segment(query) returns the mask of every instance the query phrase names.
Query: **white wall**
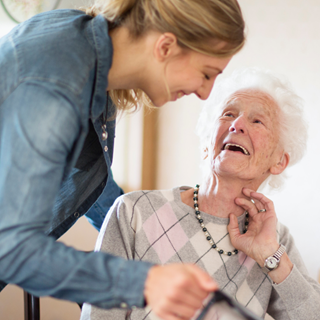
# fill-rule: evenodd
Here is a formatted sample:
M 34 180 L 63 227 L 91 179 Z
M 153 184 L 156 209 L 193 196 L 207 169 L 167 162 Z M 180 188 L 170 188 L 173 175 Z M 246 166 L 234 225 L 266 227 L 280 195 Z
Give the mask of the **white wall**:
M 320 53 L 320 0 L 239 0 L 248 28 L 248 38 L 245 48 L 237 55 L 233 59 L 224 72 L 225 77 L 236 68 L 246 66 L 257 66 L 267 68 L 284 75 L 290 80 L 297 92 L 305 101 L 306 117 L 309 123 L 309 136 L 308 151 L 304 159 L 289 171 L 290 176 L 283 190 L 270 197 L 274 201 L 279 220 L 288 226 L 295 239 L 302 256 L 313 278 L 317 278 L 320 265 L 320 256 L 317 249 L 320 244 L 320 206 L 318 202 L 320 195 L 320 172 L 318 168 L 320 153 L 319 145 L 320 135 L 320 65 L 319 61 Z M 176 185 L 184 184 L 193 185 L 200 181 L 198 141 L 194 134 L 194 129 L 201 106 L 201 102 L 196 97 L 186 97 L 175 103 L 170 103 L 162 108 L 160 120 L 161 132 L 159 145 L 158 178 L 158 188 L 169 188 Z

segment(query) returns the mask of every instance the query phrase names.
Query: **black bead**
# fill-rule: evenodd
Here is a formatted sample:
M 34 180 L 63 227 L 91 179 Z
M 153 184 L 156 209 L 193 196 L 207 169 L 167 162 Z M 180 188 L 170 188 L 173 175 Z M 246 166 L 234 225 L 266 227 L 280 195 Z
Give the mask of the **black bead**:
M 249 213 L 246 213 L 246 218 L 250 217 L 249 216 Z
M 212 247 L 213 248 L 215 249 L 217 247 L 216 244 L 213 244 Z
M 198 191 L 196 190 L 195 189 L 194 194 L 198 194 Z
M 199 188 L 200 187 L 198 183 L 196 186 L 196 188 Z
M 208 241 L 212 239 L 211 238 L 210 236 L 206 236 L 208 237 L 206 238 Z
M 247 231 L 245 228 L 243 231 L 243 233 L 244 235 Z
M 195 197 L 194 196 L 193 200 L 197 200 L 199 198 Z
M 203 227 L 205 228 L 201 229 L 205 232 L 207 231 L 207 228 Z
M 223 254 L 224 251 L 221 249 L 220 251 L 219 249 L 219 254 Z
M 228 256 L 231 256 L 233 254 L 230 252 L 228 252 Z
M 249 222 L 247 221 L 245 221 L 245 225 L 249 225 Z
M 200 211 L 195 211 L 195 214 L 198 214 L 196 215 L 200 214 Z
M 203 223 L 203 219 L 199 219 L 199 221 L 198 219 L 199 223 Z
M 237 254 L 238 252 L 237 248 L 236 250 L 235 248 L 234 253 Z
M 194 207 L 197 208 L 198 208 L 198 204 L 194 204 Z

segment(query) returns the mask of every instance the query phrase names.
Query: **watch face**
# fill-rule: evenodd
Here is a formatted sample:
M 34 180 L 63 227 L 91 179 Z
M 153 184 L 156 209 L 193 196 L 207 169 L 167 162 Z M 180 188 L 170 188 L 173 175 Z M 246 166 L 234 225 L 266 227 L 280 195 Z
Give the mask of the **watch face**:
M 271 257 L 267 259 L 266 262 L 266 267 L 270 269 L 274 269 L 276 266 L 277 268 L 278 262 L 274 257 Z
M 60 0 L 0 0 L 3 7 L 8 16 L 15 22 L 19 23 L 29 18 L 38 13 L 54 9 L 59 5 Z

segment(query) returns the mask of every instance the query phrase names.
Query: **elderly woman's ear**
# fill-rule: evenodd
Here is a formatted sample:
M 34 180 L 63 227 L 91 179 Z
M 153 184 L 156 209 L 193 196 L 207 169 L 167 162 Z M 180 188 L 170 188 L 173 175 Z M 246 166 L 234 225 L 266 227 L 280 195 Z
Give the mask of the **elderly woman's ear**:
M 270 173 L 274 175 L 278 175 L 282 173 L 285 170 L 289 163 L 290 157 L 288 153 L 284 152 L 283 153 L 279 161 L 275 165 L 270 168 Z

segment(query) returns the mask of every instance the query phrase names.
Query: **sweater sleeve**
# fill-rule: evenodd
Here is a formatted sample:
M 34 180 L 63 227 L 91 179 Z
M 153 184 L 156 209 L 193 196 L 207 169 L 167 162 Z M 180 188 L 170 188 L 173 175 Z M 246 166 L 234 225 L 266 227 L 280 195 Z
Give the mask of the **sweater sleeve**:
M 268 312 L 274 319 L 281 320 L 288 319 L 292 320 L 309 319 L 318 319 L 320 312 L 320 286 L 314 279 L 309 276 L 303 261 L 294 243 L 293 238 L 289 232 L 287 227 L 281 225 L 280 230 L 280 243 L 285 245 L 287 249 L 287 253 L 294 266 L 288 277 L 281 284 L 273 284 L 273 289 L 269 306 Z
M 130 197 L 126 195 L 118 198 L 106 216 L 98 237 L 95 249 L 97 251 L 107 252 L 120 257 L 130 260 L 135 260 L 135 236 L 137 225 L 134 226 L 129 216 L 132 210 L 131 206 Z M 127 317 L 135 307 L 129 308 L 126 304 L 122 304 L 120 309 L 115 309 L 107 310 L 95 307 L 85 303 L 82 309 L 81 320 L 100 320 L 104 319 L 113 320 L 121 320 L 127 319 Z M 137 213 L 136 219 L 139 220 L 139 214 Z

